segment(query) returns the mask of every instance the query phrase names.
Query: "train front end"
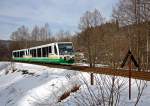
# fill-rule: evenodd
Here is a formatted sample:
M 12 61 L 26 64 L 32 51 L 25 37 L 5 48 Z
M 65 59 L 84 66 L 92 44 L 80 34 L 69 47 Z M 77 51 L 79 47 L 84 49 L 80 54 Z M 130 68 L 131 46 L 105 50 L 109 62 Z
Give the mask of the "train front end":
M 58 43 L 58 47 L 59 55 L 60 59 L 64 62 L 61 63 L 73 64 L 75 62 L 74 57 L 75 55 L 73 46 L 72 42 L 67 42 L 65 43 Z

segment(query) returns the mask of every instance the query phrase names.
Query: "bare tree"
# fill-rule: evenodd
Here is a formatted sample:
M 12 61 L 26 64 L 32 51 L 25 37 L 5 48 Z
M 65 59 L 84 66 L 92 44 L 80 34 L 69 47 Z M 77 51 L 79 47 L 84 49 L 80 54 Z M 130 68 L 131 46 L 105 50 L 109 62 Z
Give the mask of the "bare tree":
M 88 11 L 81 17 L 79 27 L 81 31 L 81 35 L 80 36 L 82 44 L 86 48 L 89 62 L 90 66 L 90 67 L 94 67 L 96 62 L 96 58 L 97 58 L 96 56 L 98 52 L 98 47 L 100 40 L 97 36 L 102 36 L 99 34 L 97 34 L 98 29 L 97 31 L 96 28 L 97 27 L 104 23 L 104 19 L 101 14 L 96 8 L 95 10 L 90 12 L 91 11 Z
M 26 48 L 30 46 L 29 40 L 30 42 L 30 34 L 28 30 L 29 29 L 24 26 L 22 26 L 18 28 L 17 31 L 13 32 L 10 37 L 12 41 L 15 41 L 13 42 L 12 43 L 12 44 L 13 47 L 11 48 L 16 49 Z
M 86 49 L 87 53 L 88 61 L 90 65 L 90 67 L 95 67 L 96 62 L 97 58 L 97 55 L 99 51 L 98 52 L 100 40 L 98 36 L 99 36 L 103 37 L 98 32 L 101 30 L 97 30 L 97 26 L 98 27 L 104 23 L 104 19 L 101 14 L 96 8 L 94 11 L 89 11 L 85 12 L 83 16 L 80 19 L 79 29 L 81 30 L 81 34 L 80 36 L 81 40 L 79 41 L 81 41 L 81 45 L 83 45 Z M 94 76 L 92 72 L 91 74 L 91 85 L 95 84 L 94 83 Z
M 40 30 L 40 36 L 39 34 L 40 38 L 39 40 L 42 41 L 48 41 L 50 39 L 51 33 L 49 29 L 49 25 L 47 24 L 45 24 L 43 28 L 42 26 Z
M 55 36 L 55 38 L 59 43 L 59 41 L 62 42 L 68 42 L 72 41 L 73 36 L 72 35 L 69 31 L 67 31 L 61 30 L 57 32 Z
M 38 39 L 40 33 L 39 28 L 38 26 L 35 26 L 32 31 L 31 34 L 31 39 L 34 41 L 38 41 L 39 37 Z
M 149 49 L 148 50 L 149 46 L 149 26 L 148 24 L 150 20 L 149 15 L 150 17 L 150 8 L 149 10 L 150 4 L 148 0 L 120 0 L 120 1 L 116 7 L 113 11 L 113 15 L 114 19 L 118 20 L 119 24 L 122 26 L 127 28 L 127 32 L 129 32 L 125 35 L 129 38 L 128 42 L 130 46 L 131 47 L 129 47 L 136 56 L 136 60 L 137 59 L 140 66 L 142 67 L 143 63 L 144 65 L 146 61 L 148 65 L 149 63 L 148 64 L 149 59 L 148 55 Z M 143 56 L 146 55 L 148 56 Z

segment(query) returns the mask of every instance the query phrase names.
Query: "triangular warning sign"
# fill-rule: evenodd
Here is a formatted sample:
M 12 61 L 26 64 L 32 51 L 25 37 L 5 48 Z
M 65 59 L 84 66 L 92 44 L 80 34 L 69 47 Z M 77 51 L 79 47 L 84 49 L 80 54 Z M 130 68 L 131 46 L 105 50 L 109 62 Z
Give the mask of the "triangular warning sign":
M 123 68 L 124 67 L 126 62 L 127 62 L 128 58 L 131 58 L 132 61 L 137 68 L 139 68 L 139 64 L 138 64 L 130 50 L 129 49 L 124 59 L 123 60 L 122 65 L 121 63 L 121 68 Z

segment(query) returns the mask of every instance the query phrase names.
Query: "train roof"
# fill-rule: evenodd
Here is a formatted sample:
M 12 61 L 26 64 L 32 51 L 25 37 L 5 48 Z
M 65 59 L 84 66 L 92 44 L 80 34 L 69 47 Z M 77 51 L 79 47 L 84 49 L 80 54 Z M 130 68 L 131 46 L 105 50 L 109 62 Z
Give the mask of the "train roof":
M 53 42 L 55 43 L 51 43 L 43 45 L 33 47 L 25 49 L 15 50 L 12 52 L 20 51 L 24 51 L 29 49 L 33 49 L 45 47 L 53 45 L 57 43 L 57 44 L 61 44 L 65 43 L 63 44 L 68 43 L 73 43 L 71 42 Z
M 24 51 L 28 49 L 21 49 L 19 50 L 13 50 L 13 52 L 20 51 Z

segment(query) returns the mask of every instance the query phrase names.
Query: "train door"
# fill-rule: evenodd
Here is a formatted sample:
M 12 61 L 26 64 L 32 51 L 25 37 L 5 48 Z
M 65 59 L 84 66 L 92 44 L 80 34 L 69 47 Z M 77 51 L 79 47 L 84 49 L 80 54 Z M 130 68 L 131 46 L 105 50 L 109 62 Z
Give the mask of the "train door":
M 49 53 L 49 58 L 54 59 L 59 59 L 57 46 L 56 45 L 54 42 L 50 47 L 51 47 L 51 53 Z

